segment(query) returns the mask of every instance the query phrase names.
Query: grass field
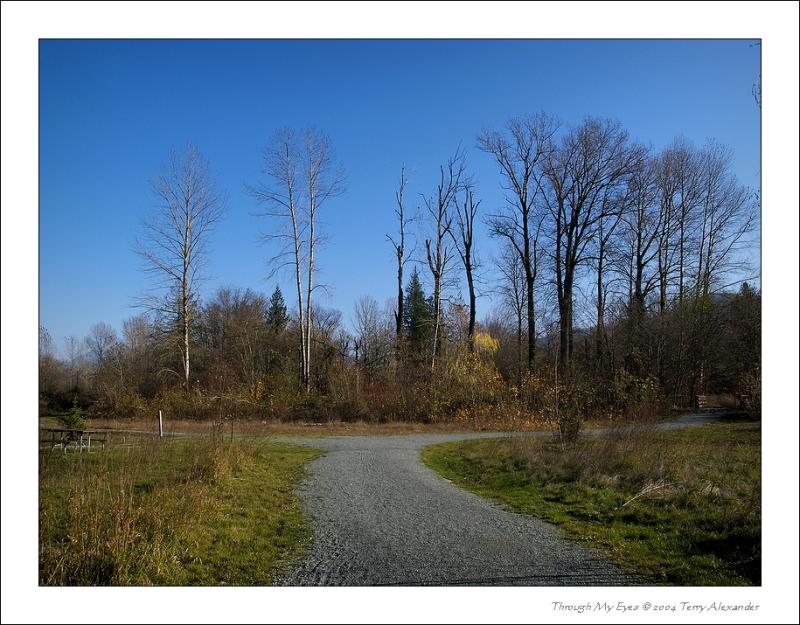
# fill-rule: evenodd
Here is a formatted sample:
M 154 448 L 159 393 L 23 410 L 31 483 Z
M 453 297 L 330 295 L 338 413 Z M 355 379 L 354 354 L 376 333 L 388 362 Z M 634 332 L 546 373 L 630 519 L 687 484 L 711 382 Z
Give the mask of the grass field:
M 203 436 L 168 441 L 144 436 L 138 446 L 78 454 L 43 451 L 40 455 L 40 585 L 172 585 L 195 584 L 220 585 L 268 585 L 280 564 L 298 554 L 310 533 L 292 489 L 305 473 L 304 465 L 319 453 L 309 448 L 254 440 L 218 441 Z
M 737 420 L 670 432 L 618 430 L 601 437 L 583 437 L 575 446 L 563 451 L 553 438 L 514 438 L 455 442 L 432 446 L 423 450 L 423 461 L 453 482 L 480 495 L 500 501 L 516 511 L 545 519 L 562 527 L 568 536 L 595 546 L 625 570 L 643 575 L 648 583 L 683 585 L 760 585 L 761 578 L 760 423 Z

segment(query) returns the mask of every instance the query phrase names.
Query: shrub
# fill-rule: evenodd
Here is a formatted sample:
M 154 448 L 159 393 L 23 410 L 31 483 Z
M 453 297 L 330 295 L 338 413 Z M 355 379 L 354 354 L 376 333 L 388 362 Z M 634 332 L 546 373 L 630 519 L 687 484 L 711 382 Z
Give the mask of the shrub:
M 755 368 L 743 375 L 739 381 L 737 390 L 741 407 L 745 409 L 751 416 L 758 417 L 761 413 L 761 372 L 759 366 Z
M 665 408 L 665 401 L 657 378 L 653 375 L 642 377 L 633 376 L 624 370 L 619 370 L 614 377 L 610 398 L 611 406 L 615 407 L 622 416 L 631 419 L 649 419 L 664 414 Z

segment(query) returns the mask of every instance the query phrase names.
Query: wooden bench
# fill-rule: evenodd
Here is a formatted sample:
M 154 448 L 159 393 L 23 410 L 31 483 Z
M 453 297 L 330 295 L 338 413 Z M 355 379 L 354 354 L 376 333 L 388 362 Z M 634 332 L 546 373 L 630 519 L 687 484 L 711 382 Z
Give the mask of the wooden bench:
M 50 434 L 49 440 L 44 441 L 49 445 L 51 450 L 60 449 L 65 453 L 71 445 L 80 453 L 84 450 L 91 451 L 92 443 L 99 444 L 104 448 L 106 441 L 106 432 L 88 429 L 50 428 L 43 428 L 39 431 Z

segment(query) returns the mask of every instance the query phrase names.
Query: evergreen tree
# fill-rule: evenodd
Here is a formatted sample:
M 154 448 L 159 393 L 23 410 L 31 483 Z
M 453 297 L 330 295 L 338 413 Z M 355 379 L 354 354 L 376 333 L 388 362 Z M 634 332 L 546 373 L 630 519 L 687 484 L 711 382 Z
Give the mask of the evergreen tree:
M 288 317 L 286 305 L 279 286 L 276 287 L 270 299 L 269 307 L 267 311 L 267 323 L 270 329 L 277 334 L 281 332 L 285 329 L 288 322 Z
M 432 337 L 433 312 L 431 299 L 426 297 L 416 267 L 412 274 L 410 282 L 406 288 L 406 292 L 403 315 L 403 323 L 405 335 L 412 353 L 427 353 Z

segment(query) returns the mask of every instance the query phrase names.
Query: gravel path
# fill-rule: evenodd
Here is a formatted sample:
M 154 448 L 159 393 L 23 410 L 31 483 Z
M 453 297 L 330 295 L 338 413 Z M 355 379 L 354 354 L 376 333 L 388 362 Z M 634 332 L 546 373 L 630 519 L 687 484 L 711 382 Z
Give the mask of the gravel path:
M 306 555 L 283 573 L 276 582 L 283 585 L 608 585 L 637 583 L 635 579 L 620 572 L 616 567 L 584 545 L 565 539 L 557 527 L 534 518 L 510 512 L 487 500 L 459 488 L 421 463 L 419 450 L 426 445 L 448 441 L 506 436 L 510 433 L 481 433 L 340 437 L 293 440 L 298 443 L 322 448 L 327 453 L 309 464 L 311 475 L 300 488 L 302 505 L 314 524 L 314 539 Z M 694 415 L 660 426 L 667 429 L 708 422 L 710 415 Z

